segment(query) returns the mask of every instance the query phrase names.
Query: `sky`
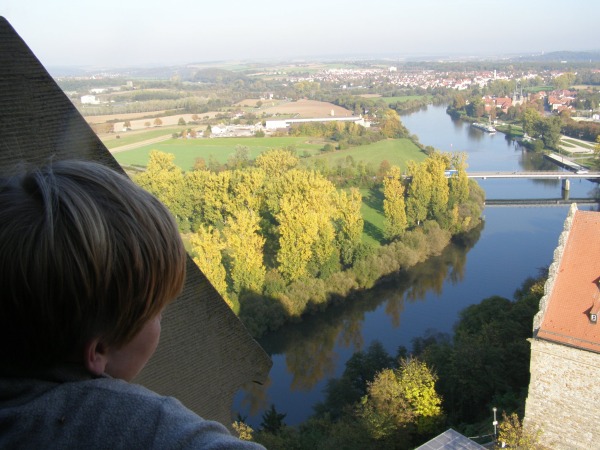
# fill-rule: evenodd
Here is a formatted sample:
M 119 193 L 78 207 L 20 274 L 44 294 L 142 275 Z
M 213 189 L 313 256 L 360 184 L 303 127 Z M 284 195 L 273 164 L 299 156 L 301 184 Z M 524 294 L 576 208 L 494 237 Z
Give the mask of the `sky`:
M 578 51 L 599 50 L 598 25 L 600 18 L 600 2 L 596 0 L 357 0 L 162 0 L 1 0 L 0 11 L 46 67 L 104 67 L 159 66 L 212 61 L 247 60 L 298 60 L 322 57 L 386 57 L 399 60 L 411 56 L 480 56 L 526 54 L 567 50 Z

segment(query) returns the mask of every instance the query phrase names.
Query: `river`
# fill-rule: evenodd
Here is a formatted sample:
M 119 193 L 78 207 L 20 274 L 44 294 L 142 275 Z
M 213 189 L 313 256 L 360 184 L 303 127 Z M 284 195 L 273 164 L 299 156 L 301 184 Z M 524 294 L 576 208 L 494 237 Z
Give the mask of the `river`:
M 274 404 L 278 412 L 286 414 L 285 423 L 295 425 L 307 419 L 312 413 L 312 406 L 323 399 L 323 389 L 330 378 L 339 377 L 353 352 L 365 349 L 375 340 L 380 341 L 392 356 L 401 344 L 410 349 L 412 340 L 430 330 L 451 332 L 461 310 L 495 294 L 509 298 L 527 277 L 538 275 L 540 269 L 549 266 L 568 211 L 568 206 L 536 207 L 485 207 L 484 224 L 465 246 L 451 245 L 440 255 L 368 291 L 354 295 L 343 304 L 329 308 L 326 312 L 305 318 L 301 323 L 286 325 L 284 329 L 264 337 L 259 341 L 272 358 L 273 364 L 267 385 L 250 387 L 235 396 L 233 411 L 247 417 L 247 423 L 258 428 L 263 411 Z M 472 128 L 468 124 L 452 120 L 441 106 L 431 106 L 402 117 L 403 124 L 425 145 L 430 145 L 442 151 L 462 151 L 468 154 L 469 171 L 562 170 L 537 155 L 526 152 L 502 133 L 491 135 Z M 489 179 L 480 181 L 487 198 L 561 198 L 561 184 L 558 180 Z M 570 196 L 574 198 L 593 197 L 596 184 L 585 180 L 572 180 Z M 590 205 L 582 205 L 579 209 L 592 209 Z

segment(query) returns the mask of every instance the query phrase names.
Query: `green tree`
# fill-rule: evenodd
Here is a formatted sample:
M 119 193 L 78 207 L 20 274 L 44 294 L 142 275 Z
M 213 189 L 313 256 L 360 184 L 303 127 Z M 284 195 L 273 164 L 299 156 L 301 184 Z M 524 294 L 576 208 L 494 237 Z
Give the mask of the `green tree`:
M 524 450 L 542 450 L 545 448 L 539 443 L 540 433 L 538 430 L 528 430 L 521 421 L 516 413 L 514 412 L 507 416 L 505 412 L 503 412 L 503 419 L 498 426 L 499 435 L 498 437 L 498 441 L 503 448 L 506 447 L 513 449 Z
M 241 145 L 236 145 L 235 150 L 233 154 L 229 156 L 227 163 L 228 167 L 233 170 L 237 170 L 241 169 L 245 167 L 249 164 L 249 147 Z
M 233 309 L 233 304 L 227 295 L 226 272 L 222 262 L 222 251 L 225 247 L 218 231 L 211 227 L 200 227 L 197 232 L 190 237 L 190 244 L 192 249 L 193 259 L 195 263 L 214 287 L 224 299 L 229 306 Z
M 561 134 L 561 128 L 562 122 L 560 117 L 556 116 L 546 118 L 542 118 L 538 123 L 538 127 L 542 140 L 547 148 L 557 149 L 559 145 Z
M 526 107 L 523 112 L 522 119 L 522 124 L 524 133 L 534 138 L 538 138 L 540 133 L 538 131 L 539 123 L 541 116 L 539 112 L 534 108 L 530 107 Z
M 276 149 L 274 150 L 270 150 L 262 153 L 256 158 L 255 163 L 256 166 L 262 168 L 266 173 L 268 177 L 279 175 L 297 166 L 299 161 L 297 157 L 290 151 L 285 149 Z
M 462 152 L 457 152 L 452 155 L 452 166 L 456 172 L 451 175 L 448 181 L 449 185 L 449 206 L 459 205 L 467 201 L 469 197 L 469 181 L 467 173 L 466 153 Z
M 576 74 L 571 72 L 567 72 L 569 73 L 564 73 L 554 78 L 554 84 L 557 89 L 562 90 L 567 89 L 574 84 L 576 78 Z
M 191 210 L 185 192 L 184 174 L 180 168 L 174 164 L 174 155 L 154 150 L 149 153 L 149 161 L 146 170 L 134 177 L 134 181 L 140 186 L 158 198 L 171 212 L 175 217 L 182 231 L 187 231 L 189 217 Z
M 212 134 L 212 128 L 210 124 L 209 123 L 203 133 L 203 137 L 205 138 L 209 138 Z
M 231 217 L 224 228 L 223 233 L 227 246 L 227 251 L 231 259 L 231 277 L 233 281 L 233 290 L 238 293 L 244 290 L 249 290 L 258 293 L 262 293 L 266 270 L 263 261 L 263 250 L 265 239 L 258 234 L 259 228 L 259 216 L 255 212 L 244 209 L 239 209 Z
M 270 409 L 265 412 L 262 417 L 262 421 L 260 425 L 261 429 L 262 430 L 272 434 L 278 434 L 285 426 L 284 420 L 287 414 L 283 413 L 278 413 L 274 405 L 272 403 Z
M 429 209 L 429 217 L 437 221 L 446 229 L 444 221 L 448 211 L 449 191 L 448 180 L 444 172 L 450 167 L 449 155 L 437 152 L 433 152 L 423 163 L 426 167 L 427 172 L 430 174 L 431 186 L 431 193 Z
M 389 438 L 393 436 L 395 440 L 404 440 L 409 443 L 413 434 L 430 435 L 438 430 L 443 420 L 443 413 L 441 407 L 441 398 L 435 390 L 435 384 L 437 377 L 424 363 L 414 358 L 402 360 L 399 369 L 383 369 L 368 386 L 368 393 L 361 401 L 357 413 L 366 428 L 374 439 L 380 440 Z
M 425 363 L 414 358 L 411 358 L 402 360 L 399 371 L 399 383 L 402 388 L 402 393 L 408 402 L 414 415 L 418 434 L 429 434 L 434 433 L 441 424 L 443 417 L 441 405 L 442 399 L 436 391 L 435 387 L 438 377 Z
M 404 186 L 402 180 L 402 175 L 399 166 L 392 166 L 383 181 L 383 189 L 384 199 L 383 203 L 384 209 L 384 237 L 389 240 L 397 239 L 403 235 L 408 225 L 405 207 L 404 192 Z
M 187 125 L 186 124 L 186 122 L 184 118 L 182 117 L 180 117 L 178 121 L 178 125 L 183 126 Z
M 383 113 L 379 121 L 379 126 L 383 135 L 388 138 L 397 138 L 404 137 L 408 134 L 406 128 L 401 124 L 400 118 L 398 114 L 395 110 L 391 109 L 386 109 Z
M 360 245 L 364 222 L 361 212 L 362 201 L 362 197 L 358 189 L 352 188 L 348 192 L 344 191 L 339 191 L 335 197 L 337 215 L 335 217 L 336 234 L 342 263 L 349 265 L 353 262 L 356 249 Z
M 433 189 L 433 182 L 431 174 L 427 169 L 425 162 L 419 164 L 410 160 L 407 164 L 410 181 L 407 192 L 406 206 L 407 216 L 407 221 L 409 226 L 416 226 L 423 222 L 427 217 Z

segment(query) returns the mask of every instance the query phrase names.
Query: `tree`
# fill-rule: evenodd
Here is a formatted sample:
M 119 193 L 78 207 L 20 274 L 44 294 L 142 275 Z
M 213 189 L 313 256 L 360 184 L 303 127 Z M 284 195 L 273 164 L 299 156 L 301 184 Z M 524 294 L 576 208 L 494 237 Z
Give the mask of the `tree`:
M 408 225 L 405 208 L 404 192 L 405 190 L 402 181 L 400 168 L 396 166 L 392 166 L 383 181 L 383 189 L 384 199 L 383 203 L 384 209 L 384 235 L 386 239 L 391 240 L 401 237 L 404 233 Z
M 153 125 L 157 127 L 162 125 L 163 123 L 161 119 L 160 118 L 156 118 L 153 123 L 155 124 Z
M 407 400 L 404 396 L 402 390 L 397 374 L 393 369 L 384 369 L 376 375 L 375 379 L 368 384 L 368 394 L 362 398 L 358 410 L 358 416 L 372 437 L 377 440 L 387 438 L 401 430 L 406 428 L 414 419 L 414 415 Z
M 227 304 L 233 309 L 233 305 L 227 296 L 226 273 L 225 269 L 222 263 L 222 251 L 225 246 L 218 231 L 211 227 L 200 227 L 197 232 L 190 237 L 190 243 L 194 257 L 193 259 L 195 263 L 214 287 L 224 299 Z
M 335 220 L 336 233 L 341 259 L 343 264 L 349 265 L 353 262 L 355 252 L 361 241 L 364 223 L 361 212 L 362 201 L 362 197 L 358 189 L 352 188 L 349 192 L 343 191 L 339 191 L 335 197 L 337 214 Z
M 127 121 L 124 121 L 123 126 L 124 128 L 129 130 L 130 128 L 131 130 L 131 122 L 129 120 L 125 120 Z
M 315 275 L 319 274 L 335 251 L 335 239 L 333 221 L 336 214 L 333 203 L 335 188 L 332 183 L 325 179 L 319 173 L 293 169 L 278 177 L 272 182 L 267 205 L 278 225 L 279 243 L 279 250 L 277 254 L 277 259 L 280 273 L 290 282 L 309 275 L 309 262 Z
M 232 170 L 237 169 L 241 169 L 249 164 L 249 147 L 241 145 L 236 145 L 234 153 L 230 155 L 227 162 L 227 166 Z
M 391 109 L 386 109 L 381 117 L 379 122 L 379 126 L 383 135 L 388 138 L 396 138 L 405 137 L 408 133 L 406 129 L 401 122 L 398 114 L 395 110 Z
M 203 137 L 208 138 L 212 135 L 212 129 L 210 125 L 209 123 L 203 133 Z
M 368 393 L 361 401 L 357 413 L 362 422 L 373 438 L 380 440 L 389 438 L 409 440 L 411 434 L 430 435 L 437 431 L 442 422 L 443 416 L 441 405 L 441 398 L 435 390 L 435 384 L 437 377 L 424 363 L 414 358 L 402 360 L 398 369 L 385 369 L 377 374 L 375 378 L 368 386 Z
M 411 178 L 408 188 L 406 203 L 407 217 L 408 226 L 417 226 L 427 218 L 428 210 L 432 194 L 432 189 L 433 181 L 425 163 L 416 163 L 410 160 L 407 164 L 408 168 L 408 173 Z
M 448 181 L 444 172 L 450 167 L 450 158 L 447 154 L 443 154 L 438 152 L 434 152 L 421 164 L 424 164 L 428 173 L 430 174 L 431 186 L 431 193 L 429 209 L 429 217 L 437 221 L 443 226 L 448 210 L 449 190 Z M 442 227 L 447 228 L 447 226 Z
M 513 412 L 508 417 L 504 411 L 503 413 L 503 419 L 498 426 L 499 432 L 498 441 L 502 447 L 506 447 L 514 449 L 529 450 L 541 450 L 544 448 L 539 442 L 540 432 L 536 430 L 528 430 L 520 420 L 517 414 Z
M 568 72 L 570 73 L 565 73 L 560 75 L 555 78 L 554 79 L 554 84 L 556 87 L 556 89 L 562 90 L 567 89 L 574 84 L 576 78 L 576 74 L 572 73 Z
M 278 413 L 273 403 L 270 408 L 262 416 L 262 421 L 260 425 L 261 429 L 262 430 L 272 434 L 277 434 L 285 427 L 285 423 L 283 421 L 287 414 L 283 413 Z
M 427 434 L 435 432 L 441 423 L 443 416 L 441 405 L 442 400 L 435 389 L 435 384 L 438 378 L 425 363 L 414 358 L 411 358 L 402 360 L 399 371 L 399 382 L 402 388 L 402 392 L 409 404 L 414 414 L 418 434 Z
M 531 107 L 527 107 L 523 112 L 522 119 L 523 132 L 532 137 L 537 138 L 539 137 L 538 128 L 538 124 L 541 118 L 540 113 L 536 109 Z
M 538 122 L 538 126 L 539 132 L 544 143 L 545 147 L 550 148 L 557 149 L 559 145 L 561 133 L 561 128 L 562 122 L 561 118 L 557 116 L 552 116 L 554 117 L 543 118 Z
M 178 125 L 183 126 L 187 125 L 186 124 L 186 122 L 184 118 L 182 117 L 180 117 L 178 121 Z
M 247 209 L 238 209 L 231 217 L 224 228 L 223 233 L 227 246 L 227 251 L 231 259 L 231 277 L 233 281 L 233 290 L 238 293 L 248 290 L 258 293 L 262 293 L 266 270 L 263 261 L 263 250 L 265 239 L 258 234 L 259 228 L 259 215 Z
M 484 105 L 482 100 L 480 96 L 470 97 L 469 103 L 466 107 L 467 114 L 471 117 L 477 118 L 481 117 L 484 113 L 485 109 L 484 110 Z
M 151 193 L 167 206 L 171 212 L 176 218 L 181 229 L 185 231 L 187 227 L 188 218 L 190 214 L 189 204 L 186 200 L 186 195 L 184 187 L 184 175 L 181 169 L 174 164 L 174 155 L 154 150 L 150 152 L 148 164 L 146 170 L 135 177 L 134 180 L 137 184 Z
M 466 170 L 467 168 L 466 157 L 467 159 L 466 153 L 462 152 L 457 152 L 452 155 L 452 166 L 456 172 L 451 175 L 448 182 L 449 184 L 449 205 L 452 206 L 457 204 L 461 204 L 467 201 L 469 196 L 469 181 Z
M 290 151 L 285 149 L 275 149 L 273 150 L 269 150 L 262 153 L 256 158 L 255 165 L 263 169 L 269 177 L 281 174 L 297 166 L 299 162 L 298 158 Z

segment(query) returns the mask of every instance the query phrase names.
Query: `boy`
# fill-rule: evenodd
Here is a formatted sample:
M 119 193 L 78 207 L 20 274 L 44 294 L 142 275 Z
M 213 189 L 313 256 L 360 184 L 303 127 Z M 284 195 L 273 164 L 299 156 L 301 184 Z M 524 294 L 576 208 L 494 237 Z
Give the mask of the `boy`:
M 159 341 L 161 312 L 180 292 L 184 284 L 186 256 L 174 219 L 160 202 L 125 177 L 100 164 L 82 161 L 62 161 L 4 180 L 0 180 L 0 448 L 157 448 L 256 449 L 262 446 L 233 438 L 221 424 L 201 419 L 172 398 L 160 396 L 140 386 L 128 383 L 139 373 L 154 352 Z

